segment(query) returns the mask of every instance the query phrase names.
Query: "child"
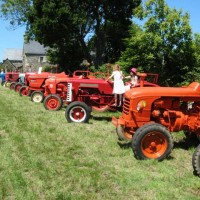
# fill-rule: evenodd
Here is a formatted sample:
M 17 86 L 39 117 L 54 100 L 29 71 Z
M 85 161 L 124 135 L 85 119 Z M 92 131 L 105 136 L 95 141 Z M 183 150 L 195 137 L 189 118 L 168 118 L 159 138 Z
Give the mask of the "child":
M 123 81 L 123 75 L 121 70 L 120 72 L 120 68 L 118 64 L 114 65 L 113 71 L 111 76 L 107 79 L 107 81 L 113 77 L 114 79 L 114 84 L 113 91 L 115 99 L 115 103 L 114 106 L 117 106 L 117 99 L 119 95 L 119 102 L 118 106 L 119 108 L 122 104 L 123 94 L 125 91 L 125 89 Z
M 138 76 L 136 75 L 137 73 L 137 69 L 136 68 L 132 68 L 130 71 L 130 75 L 125 77 L 127 80 L 127 78 L 131 79 L 131 80 L 130 84 L 126 85 L 125 87 L 125 91 L 129 90 L 131 87 L 135 87 L 138 83 Z

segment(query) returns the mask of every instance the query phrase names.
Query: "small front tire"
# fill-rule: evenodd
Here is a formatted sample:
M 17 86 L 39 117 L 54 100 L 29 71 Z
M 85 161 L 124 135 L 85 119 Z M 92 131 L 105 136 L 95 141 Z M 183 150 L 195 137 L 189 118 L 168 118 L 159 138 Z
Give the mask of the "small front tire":
M 33 93 L 32 91 L 31 97 L 31 101 L 36 102 L 34 103 L 39 103 L 43 102 L 44 94 L 40 91 L 34 91 Z
M 70 104 L 67 107 L 65 112 L 65 116 L 68 122 L 83 123 L 87 123 L 89 120 L 91 112 L 91 108 L 88 106 L 83 102 L 74 102 Z
M 23 84 L 19 83 L 16 83 L 14 87 L 15 92 L 19 92 L 19 91 Z
M 46 96 L 44 100 L 43 104 L 46 110 L 50 110 L 57 111 L 61 109 L 63 102 L 60 96 L 59 96 L 55 94 L 51 94 L 51 95 Z
M 28 86 L 22 86 L 19 90 L 19 95 L 22 96 L 30 96 L 31 92 L 31 91 Z
M 136 158 L 140 160 L 149 159 L 155 159 L 159 161 L 160 161 L 168 157 L 171 152 L 173 148 L 173 142 L 172 137 L 169 131 L 163 126 L 155 123 L 156 124 L 152 124 L 144 125 L 144 127 L 140 127 L 135 133 L 133 136 L 132 142 L 131 144 L 133 152 Z

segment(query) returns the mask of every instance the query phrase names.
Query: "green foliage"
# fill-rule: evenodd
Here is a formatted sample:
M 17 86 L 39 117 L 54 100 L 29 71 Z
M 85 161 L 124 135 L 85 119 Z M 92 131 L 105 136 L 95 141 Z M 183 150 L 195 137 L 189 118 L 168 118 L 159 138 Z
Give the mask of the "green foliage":
M 5 18 L 10 20 L 11 25 L 12 25 L 15 27 L 20 26 L 25 24 L 26 26 L 27 20 L 27 14 L 29 11 L 31 7 L 31 5 L 33 1 L 31 0 L 1 0 L 0 2 L 1 2 L 0 6 L 1 16 L 5 17 Z
M 200 71 L 200 34 L 196 33 L 195 32 L 194 37 L 193 43 L 195 55 L 195 67 L 193 71 L 191 71 L 190 75 L 193 77 L 194 81 L 199 81 L 200 83 L 200 75 L 199 77 Z
M 131 24 L 132 10 L 140 4 L 141 0 L 99 1 L 93 0 L 79 1 L 75 0 L 71 1 L 59 0 L 35 0 L 31 1 L 25 0 L 21 0 L 15 1 L 9 0 L 3 2 L 2 8 L 4 16 L 10 16 L 13 20 L 17 20 L 19 23 L 24 20 L 27 24 L 27 33 L 28 38 L 34 37 L 38 41 L 48 47 L 54 48 L 53 52 L 51 51 L 49 55 L 54 63 L 57 62 L 61 66 L 71 66 L 71 68 L 76 68 L 78 64 L 84 59 L 88 60 L 89 63 L 93 63 L 97 67 L 107 62 L 113 62 L 117 60 L 121 51 L 125 49 L 123 42 L 123 39 L 128 36 L 129 25 Z
M 122 55 L 119 61 L 128 67 L 131 65 L 135 65 L 137 67 L 141 67 L 145 71 L 150 71 L 156 73 L 160 73 L 160 79 L 159 77 L 160 84 L 167 85 L 174 85 L 179 84 L 185 81 L 190 81 L 193 79 L 189 77 L 189 73 L 193 71 L 195 59 L 194 54 L 194 50 L 192 40 L 192 35 L 191 28 L 189 24 L 189 17 L 188 13 L 183 14 L 181 10 L 179 12 L 175 9 L 170 9 L 165 2 L 165 0 L 147 0 L 144 6 L 139 6 L 135 11 L 135 16 L 146 21 L 142 29 L 137 29 L 134 24 L 131 29 L 131 37 L 126 40 L 127 49 L 122 53 Z

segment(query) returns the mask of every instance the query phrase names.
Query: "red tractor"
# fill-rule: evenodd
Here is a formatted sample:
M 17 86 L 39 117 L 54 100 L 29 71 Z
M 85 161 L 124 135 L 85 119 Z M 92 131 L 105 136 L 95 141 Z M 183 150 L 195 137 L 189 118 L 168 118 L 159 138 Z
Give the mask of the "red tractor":
M 44 90 L 44 88 L 45 80 L 49 78 L 56 77 L 63 77 L 67 78 L 68 77 L 64 72 L 62 73 L 58 73 L 54 74 L 46 72 L 42 72 L 41 74 L 33 74 L 25 76 L 25 85 L 23 86 L 19 89 L 19 94 L 22 96 L 27 96 L 31 95 L 31 100 L 34 102 L 42 102 L 43 100 L 44 94 L 43 96 Z
M 31 75 L 37 74 L 33 72 L 26 72 L 23 77 L 23 78 L 20 79 L 24 81 L 20 81 L 11 83 L 10 88 L 11 89 L 15 90 L 15 92 L 19 92 L 20 88 L 24 86 L 28 85 L 28 77 Z
M 194 174 L 200 177 L 200 145 L 198 145 L 194 153 L 193 152 L 192 163 L 194 171 Z
M 44 94 L 45 98 L 43 103 L 45 108 L 49 110 L 58 110 L 63 106 L 63 102 L 68 105 L 74 102 L 80 103 L 84 103 L 87 110 L 91 110 L 90 106 L 97 109 L 103 110 L 107 109 L 108 105 L 112 103 L 113 98 L 112 91 L 113 86 L 112 82 L 108 82 L 101 78 L 95 78 L 96 74 L 94 74 L 88 71 L 76 71 L 73 77 L 68 79 L 62 78 L 53 78 L 46 80 L 45 87 L 45 92 Z M 85 115 L 88 115 L 87 111 Z
M 7 72 L 5 75 L 5 81 L 4 83 L 5 87 L 10 87 L 10 89 L 14 89 L 13 88 L 11 85 L 15 86 L 13 85 L 18 82 L 23 82 L 23 80 L 24 74 L 20 74 L 19 72 Z
M 62 107 L 63 101 L 68 105 L 66 109 L 65 115 L 68 122 L 86 122 L 89 120 L 91 111 L 92 109 L 98 111 L 103 111 L 111 109 L 117 110 L 122 108 L 114 106 L 114 95 L 112 94 L 113 88 L 113 83 L 110 81 L 105 81 L 105 78 L 109 76 L 109 75 L 103 78 L 95 78 L 96 75 L 91 73 L 87 76 L 84 76 L 80 78 L 75 78 L 63 79 L 59 78 L 55 79 L 48 79 L 45 84 L 45 92 L 44 94 L 45 98 L 43 103 L 45 108 L 49 110 L 58 110 Z M 154 83 L 145 82 L 144 80 L 147 74 L 140 74 L 141 81 L 141 86 L 151 85 L 153 87 L 159 86 Z
M 117 133 L 120 140 L 127 140 L 131 141 L 131 146 L 135 156 L 138 159 L 153 159 L 162 160 L 169 156 L 173 148 L 173 140 L 170 132 L 178 132 L 182 130 L 187 134 L 193 134 L 199 137 L 200 135 L 200 85 L 198 82 L 194 82 L 186 87 L 160 87 L 154 88 L 148 87 L 143 87 L 131 89 L 125 93 L 124 98 L 125 98 L 123 108 L 122 114 L 118 119 L 114 117 L 112 119 L 113 124 L 116 126 Z

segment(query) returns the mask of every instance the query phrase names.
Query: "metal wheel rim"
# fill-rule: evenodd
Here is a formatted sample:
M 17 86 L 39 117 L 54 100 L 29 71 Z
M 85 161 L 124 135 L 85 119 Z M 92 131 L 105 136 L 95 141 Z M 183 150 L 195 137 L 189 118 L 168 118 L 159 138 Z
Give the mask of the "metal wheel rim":
M 155 159 L 161 157 L 166 151 L 168 146 L 167 144 L 167 140 L 162 133 L 154 131 L 150 132 L 144 136 L 141 142 L 141 148 L 142 152 L 147 158 L 151 158 Z
M 42 102 L 43 96 L 41 94 L 37 93 L 35 95 L 34 93 L 32 100 L 33 98 L 33 102 L 38 103 Z
M 20 91 L 21 95 L 24 96 L 28 96 L 28 92 L 29 93 L 27 89 L 28 88 L 22 88 Z
M 15 91 L 18 92 L 19 92 L 19 91 L 22 86 L 21 85 L 17 85 L 15 88 Z
M 59 101 L 57 100 L 58 99 L 52 98 L 48 100 L 46 106 L 47 106 L 49 110 L 54 109 L 56 109 L 59 105 Z
M 70 110 L 69 115 L 70 119 L 75 122 L 83 122 L 86 118 L 86 110 L 80 106 L 76 106 L 74 107 Z

